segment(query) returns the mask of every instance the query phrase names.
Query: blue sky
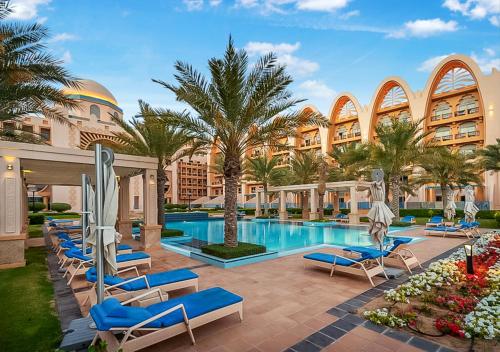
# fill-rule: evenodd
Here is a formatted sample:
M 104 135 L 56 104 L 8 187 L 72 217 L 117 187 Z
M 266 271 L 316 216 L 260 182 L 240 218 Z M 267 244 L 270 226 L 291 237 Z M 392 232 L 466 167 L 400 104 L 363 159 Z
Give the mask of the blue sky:
M 295 80 L 292 88 L 296 95 L 308 99 L 307 103 L 316 105 L 325 115 L 338 92 L 348 91 L 354 94 L 363 106 L 369 103 L 378 84 L 387 76 L 398 75 L 407 80 L 413 90 L 423 89 L 431 69 L 444 54 L 459 53 L 474 56 L 485 73 L 490 73 L 493 66 L 500 70 L 500 0 L 376 0 L 150 0 L 146 1 L 120 0 L 93 0 L 81 1 L 47 0 L 11 0 L 16 11 L 11 17 L 16 20 L 44 22 L 50 29 L 53 38 L 48 45 L 55 55 L 65 61 L 65 65 L 78 77 L 94 79 L 107 87 L 115 96 L 128 118 L 137 112 L 137 100 L 142 99 L 156 106 L 183 108 L 168 91 L 151 81 L 152 78 L 173 82 L 173 65 L 176 60 L 186 61 L 205 72 L 208 59 L 223 53 L 229 34 L 233 36 L 238 47 L 247 49 L 252 59 L 269 50 L 276 51 L 281 62 L 287 65 Z

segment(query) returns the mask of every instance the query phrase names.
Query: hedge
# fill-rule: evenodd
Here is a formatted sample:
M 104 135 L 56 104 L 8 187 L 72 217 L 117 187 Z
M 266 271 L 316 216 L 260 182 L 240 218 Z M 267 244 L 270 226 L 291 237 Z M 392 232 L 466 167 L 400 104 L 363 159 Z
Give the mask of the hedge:
M 39 225 L 44 223 L 45 219 L 45 215 L 43 214 L 29 214 L 28 216 L 30 225 Z
M 248 256 L 267 252 L 265 246 L 249 243 L 242 242 L 238 242 L 238 247 L 225 247 L 224 244 L 212 244 L 201 247 L 201 252 L 218 257 L 224 259 L 230 259 Z
M 187 209 L 188 207 L 188 205 L 186 204 L 180 204 L 170 203 L 166 203 L 164 206 L 165 209 Z
M 172 229 L 163 229 L 161 232 L 161 237 L 174 237 L 183 236 L 184 232 L 182 230 Z
M 40 202 L 29 202 L 28 205 L 28 209 L 31 211 L 35 212 L 35 213 L 42 210 L 46 208 L 46 206 L 44 203 Z
M 67 203 L 51 203 L 50 205 L 50 209 L 59 213 L 65 212 L 66 211 L 71 210 L 71 205 Z
M 401 217 L 409 215 L 422 218 L 427 218 L 432 217 L 430 213 L 432 210 L 432 216 L 444 216 L 443 209 L 400 209 L 400 215 Z M 476 218 L 483 219 L 494 219 L 495 210 L 481 210 L 476 214 Z M 464 218 L 464 212 L 460 209 L 456 209 L 456 218 Z

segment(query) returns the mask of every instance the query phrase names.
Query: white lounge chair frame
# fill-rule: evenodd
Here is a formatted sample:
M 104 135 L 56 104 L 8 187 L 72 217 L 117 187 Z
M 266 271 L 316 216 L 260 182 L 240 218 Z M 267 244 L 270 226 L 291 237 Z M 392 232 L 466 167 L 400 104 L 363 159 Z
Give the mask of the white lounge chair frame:
M 127 300 L 152 290 L 146 275 L 140 275 L 136 266 L 117 271 L 120 274 L 129 271 L 135 270 L 137 276 L 120 283 L 113 285 L 105 285 L 105 295 L 107 296 L 116 298 L 121 301 Z M 159 286 L 155 286 L 154 289 L 160 289 L 161 293 L 168 298 L 168 292 L 189 287 L 194 287 L 197 293 L 199 289 L 198 278 L 195 278 L 167 284 Z M 137 280 L 144 280 L 146 284 L 147 288 L 142 290 L 132 291 L 128 291 L 121 288 L 121 286 Z M 82 305 L 86 305 L 89 301 L 91 306 L 97 303 L 97 298 L 95 290 L 96 284 L 95 282 L 89 292 L 87 297 L 82 303 Z M 146 305 L 150 304 L 150 300 L 141 300 L 139 305 Z
M 448 235 L 453 235 L 460 236 L 460 234 L 464 235 L 469 239 L 473 239 L 476 237 L 475 236 L 471 229 L 459 228 L 457 228 L 457 231 L 436 230 L 425 229 L 425 234 L 429 236 L 430 235 L 442 235 L 443 238 L 447 236 Z
M 378 258 L 372 259 L 368 259 L 361 261 L 357 261 L 347 257 L 335 254 L 334 255 L 334 260 L 333 264 L 320 261 L 312 259 L 304 258 L 305 262 L 304 263 L 305 267 L 308 264 L 325 268 L 330 269 L 330 277 L 332 277 L 335 271 L 345 272 L 351 274 L 361 276 L 366 276 L 370 282 L 373 287 L 375 286 L 371 278 L 381 273 L 383 273 L 387 280 L 388 278 Z M 341 258 L 352 262 L 351 266 L 336 265 L 337 258 Z
M 417 266 L 423 268 L 414 253 L 405 245 L 401 244 L 393 251 L 387 251 L 389 254 L 383 258 L 383 263 L 391 266 L 395 266 L 400 267 L 402 264 L 408 270 L 410 274 L 412 273 L 411 269 Z
M 218 309 L 198 317 L 192 319 L 188 319 L 184 305 L 180 304 L 173 307 L 131 327 L 118 327 L 114 328 L 109 331 L 97 331 L 97 335 L 92 342 L 93 346 L 98 338 L 106 342 L 108 351 L 115 351 L 130 352 L 139 350 L 168 339 L 185 332 L 189 334 L 192 344 L 195 344 L 195 339 L 192 330 L 198 327 L 235 313 L 239 314 L 240 321 L 243 321 L 243 302 L 239 302 L 234 304 Z M 179 309 L 183 312 L 184 322 L 165 328 L 144 328 L 144 326 L 151 322 Z M 164 301 L 160 289 L 156 289 L 135 297 L 122 303 L 122 305 L 129 304 L 155 292 L 159 294 L 160 300 Z M 113 332 L 123 332 L 125 335 L 119 341 Z M 140 335 L 133 335 L 136 331 Z

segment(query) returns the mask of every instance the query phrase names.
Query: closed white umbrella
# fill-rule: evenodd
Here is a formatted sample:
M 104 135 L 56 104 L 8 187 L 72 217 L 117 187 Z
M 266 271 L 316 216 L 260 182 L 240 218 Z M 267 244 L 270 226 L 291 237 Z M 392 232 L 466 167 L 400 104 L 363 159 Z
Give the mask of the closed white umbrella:
M 373 242 L 378 243 L 381 251 L 383 250 L 384 239 L 388 231 L 389 226 L 392 224 L 392 220 L 395 216 L 390 209 L 385 203 L 385 190 L 384 175 L 382 170 L 374 170 L 372 174 L 373 183 L 371 181 L 369 190 L 372 200 L 372 207 L 368 213 L 369 223 L 369 233 L 372 238 Z
M 456 205 L 454 200 L 455 196 L 455 191 L 448 187 L 447 190 L 447 195 L 446 193 L 447 201 L 446 207 L 444 210 L 445 215 L 447 219 L 451 221 L 455 217 L 456 213 Z
M 465 218 L 466 222 L 470 223 L 475 221 L 475 216 L 479 210 L 479 209 L 475 204 L 475 199 L 474 190 L 472 186 L 468 185 L 465 188 L 465 201 L 464 210 Z
M 103 234 L 104 260 L 105 258 L 104 269 L 105 274 L 115 275 L 117 273 L 116 254 L 116 233 L 115 226 L 117 218 L 118 208 L 118 185 L 113 167 L 110 165 L 107 169 L 104 182 L 105 190 L 103 213 Z

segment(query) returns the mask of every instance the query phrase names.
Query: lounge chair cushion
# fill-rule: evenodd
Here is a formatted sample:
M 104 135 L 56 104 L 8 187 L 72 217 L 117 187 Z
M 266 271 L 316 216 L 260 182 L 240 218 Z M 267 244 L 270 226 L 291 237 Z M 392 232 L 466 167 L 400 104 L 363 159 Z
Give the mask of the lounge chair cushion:
M 241 302 L 243 298 L 224 289 L 219 287 L 216 287 L 179 297 L 163 302 L 157 303 L 147 307 L 146 308 L 153 316 L 179 304 L 183 304 L 189 319 L 195 318 L 224 307 Z M 177 310 L 159 319 L 162 327 L 167 327 L 184 321 L 182 312 L 181 310 Z
M 455 232 L 459 230 L 459 228 L 446 226 L 437 226 L 435 227 L 431 227 L 424 229 L 427 231 L 445 232 Z
M 119 245 L 115 248 L 119 251 L 132 250 L 132 247 L 130 245 L 124 244 L 117 244 Z M 91 254 L 92 252 L 92 248 L 90 247 L 86 249 L 86 254 Z
M 116 256 L 116 259 L 117 263 L 143 259 L 150 258 L 150 255 L 146 254 L 148 253 L 140 252 L 133 252 L 135 253 L 121 254 Z
M 305 255 L 304 254 L 304 258 L 307 259 L 324 262 L 330 264 L 336 263 L 336 265 L 345 266 L 349 266 L 353 265 L 353 261 L 359 262 L 360 261 L 367 259 L 363 253 L 362 257 L 356 258 L 352 258 L 352 261 L 335 255 L 323 253 L 313 253 Z M 335 260 L 336 257 L 336 262 Z
M 136 307 L 122 306 L 118 311 L 117 306 L 122 304 L 115 298 L 111 297 L 106 299 L 103 303 L 92 306 L 90 313 L 93 319 L 96 324 L 96 328 L 100 331 L 106 331 L 112 328 L 122 327 L 125 328 L 131 327 L 143 321 L 152 317 L 152 314 L 142 307 Z M 145 325 L 145 327 L 154 328 L 161 328 L 161 323 L 157 320 Z
M 124 306 L 122 307 L 126 312 L 121 310 L 117 312 L 113 311 L 116 307 L 116 302 L 119 302 L 116 298 L 108 298 L 104 303 L 95 305 L 91 308 L 90 313 L 95 323 L 98 330 L 105 331 L 118 327 L 130 327 L 153 316 L 165 311 L 179 304 L 183 304 L 189 320 L 221 308 L 226 307 L 241 302 L 244 298 L 218 287 L 214 287 L 209 289 L 179 297 L 163 302 L 157 303 L 144 308 Z M 180 323 L 184 321 L 182 311 L 179 309 L 148 324 L 144 327 L 168 327 Z M 120 315 L 123 317 L 114 317 L 109 314 Z M 108 299 L 115 302 L 107 303 Z
M 92 259 L 91 257 L 83 255 L 81 249 L 74 247 L 76 248 L 72 248 L 66 251 L 65 254 L 68 258 L 73 258 L 85 261 L 88 261 Z
M 147 274 L 146 277 L 151 287 L 156 287 L 172 283 L 198 278 L 198 275 L 187 269 L 177 269 L 179 270 L 174 270 L 151 274 Z M 148 289 L 145 280 L 141 279 L 139 280 L 135 280 L 118 287 L 127 291 L 134 291 Z M 117 276 L 105 275 L 104 280 L 105 284 L 111 286 L 132 279 L 130 278 L 122 278 Z M 86 277 L 89 282 L 96 282 L 96 268 L 91 268 L 86 273 Z

